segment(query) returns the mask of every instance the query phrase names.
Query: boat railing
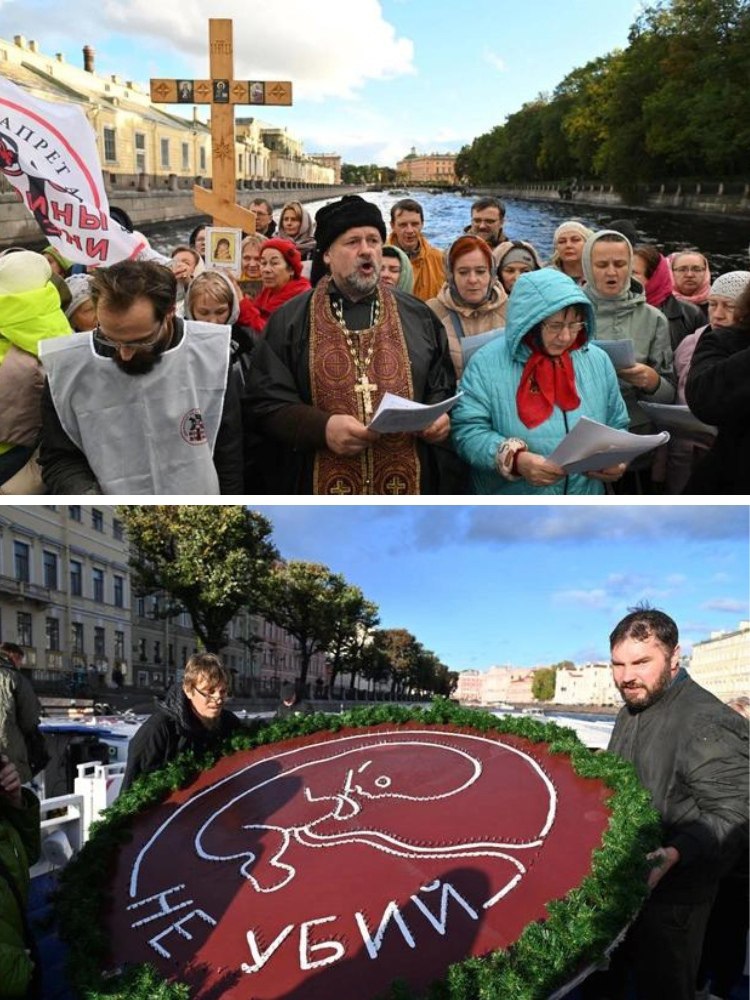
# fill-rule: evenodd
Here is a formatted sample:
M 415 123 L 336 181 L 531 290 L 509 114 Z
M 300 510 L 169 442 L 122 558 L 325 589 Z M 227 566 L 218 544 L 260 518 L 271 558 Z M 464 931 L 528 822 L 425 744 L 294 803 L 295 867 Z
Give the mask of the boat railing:
M 89 837 L 91 826 L 118 795 L 124 778 L 125 761 L 118 761 L 113 763 L 86 762 L 78 765 L 73 793 L 47 798 L 42 797 L 40 801 L 42 848 L 40 861 L 30 869 L 32 878 L 63 867 L 78 852 Z

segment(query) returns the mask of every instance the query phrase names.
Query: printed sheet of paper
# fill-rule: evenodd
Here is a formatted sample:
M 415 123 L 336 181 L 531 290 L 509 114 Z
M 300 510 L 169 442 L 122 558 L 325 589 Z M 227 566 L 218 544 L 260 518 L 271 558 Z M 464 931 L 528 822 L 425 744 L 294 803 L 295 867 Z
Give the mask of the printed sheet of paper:
M 458 399 L 461 393 L 435 404 L 421 404 L 393 394 L 386 391 L 367 429 L 383 433 L 391 433 L 414 432 L 423 430 L 441 415 L 449 411 Z
M 715 436 L 717 432 L 717 428 L 702 422 L 692 413 L 687 405 L 653 403 L 639 400 L 638 405 L 658 428 L 669 431 L 676 435 L 694 435 L 699 434 Z
M 504 328 L 499 328 L 482 333 L 462 338 L 460 342 L 464 366 L 478 349 L 493 340 L 504 335 Z
M 633 341 L 630 339 L 622 340 L 594 340 L 590 342 L 604 350 L 610 358 L 616 370 L 626 368 L 636 364 Z
M 623 462 L 629 463 L 637 457 L 667 442 L 670 438 L 669 432 L 664 431 L 654 435 L 640 435 L 614 429 L 583 416 L 552 453 L 547 458 L 570 473 L 578 472 L 597 471 Z

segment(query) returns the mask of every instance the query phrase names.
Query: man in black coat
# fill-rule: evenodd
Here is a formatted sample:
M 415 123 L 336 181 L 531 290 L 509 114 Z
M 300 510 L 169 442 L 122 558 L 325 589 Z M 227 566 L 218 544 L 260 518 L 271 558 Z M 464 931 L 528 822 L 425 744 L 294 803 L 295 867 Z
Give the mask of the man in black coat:
M 586 983 L 586 997 L 624 998 L 632 975 L 638 1000 L 694 1000 L 696 976 L 706 924 L 719 881 L 747 845 L 748 799 L 748 722 L 691 679 L 681 664 L 676 623 L 663 612 L 646 608 L 633 611 L 618 624 L 610 636 L 613 679 L 625 703 L 617 718 L 608 749 L 633 763 L 641 783 L 651 792 L 653 804 L 662 817 L 663 846 L 649 856 L 654 865 L 647 880 L 651 893 L 621 945 L 614 952 L 609 973 Z
M 243 726 L 235 714 L 223 707 L 230 690 L 230 673 L 217 655 L 205 653 L 192 655 L 187 661 L 183 681 L 172 686 L 157 709 L 139 729 L 131 741 L 122 789 L 128 788 L 138 776 L 160 769 L 180 754 L 189 751 L 199 755 L 219 748 L 222 742 Z

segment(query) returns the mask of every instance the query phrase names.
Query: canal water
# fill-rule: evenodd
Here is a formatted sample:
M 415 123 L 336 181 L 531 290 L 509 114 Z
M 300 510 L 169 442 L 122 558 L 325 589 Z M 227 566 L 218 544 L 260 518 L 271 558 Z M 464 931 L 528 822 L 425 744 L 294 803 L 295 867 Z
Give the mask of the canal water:
M 607 228 L 613 219 L 630 218 L 644 242 L 655 243 L 664 254 L 687 247 L 699 248 L 708 257 L 713 276 L 735 269 L 749 270 L 748 247 L 750 240 L 750 223 L 705 217 L 698 215 L 673 215 L 666 213 L 639 212 L 616 207 L 609 208 L 575 207 L 567 203 L 526 201 L 507 199 L 505 228 L 510 237 L 531 241 L 546 261 L 551 256 L 553 233 L 564 219 L 575 218 L 594 229 Z M 444 249 L 460 234 L 469 221 L 472 198 L 452 193 L 433 194 L 423 191 L 415 191 L 410 193 L 423 205 L 425 216 L 424 233 L 429 242 Z M 172 223 L 149 227 L 146 231 L 153 246 L 166 253 L 177 244 L 186 242 L 195 221 Z M 378 205 L 388 226 L 391 205 L 405 195 L 387 192 L 368 192 L 363 196 Z M 326 202 L 315 201 L 305 204 L 312 215 Z M 273 213 L 278 222 L 278 209 Z

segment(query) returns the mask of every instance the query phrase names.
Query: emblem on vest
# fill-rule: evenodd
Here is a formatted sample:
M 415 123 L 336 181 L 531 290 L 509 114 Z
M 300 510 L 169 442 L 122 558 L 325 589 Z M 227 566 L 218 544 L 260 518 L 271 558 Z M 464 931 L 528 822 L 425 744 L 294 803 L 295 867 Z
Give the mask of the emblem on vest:
M 191 409 L 182 417 L 180 428 L 180 432 L 183 439 L 190 445 L 201 445 L 207 442 L 207 436 L 203 419 L 200 410 L 196 409 Z

